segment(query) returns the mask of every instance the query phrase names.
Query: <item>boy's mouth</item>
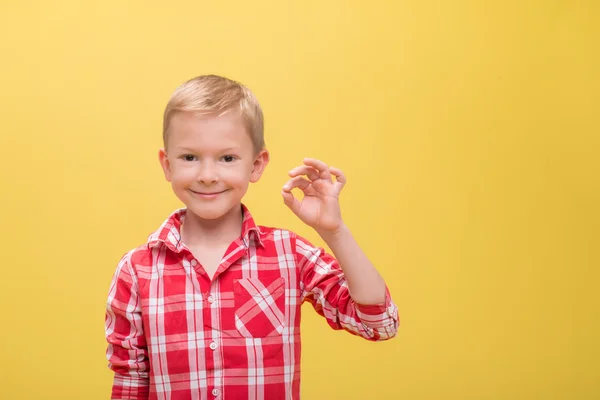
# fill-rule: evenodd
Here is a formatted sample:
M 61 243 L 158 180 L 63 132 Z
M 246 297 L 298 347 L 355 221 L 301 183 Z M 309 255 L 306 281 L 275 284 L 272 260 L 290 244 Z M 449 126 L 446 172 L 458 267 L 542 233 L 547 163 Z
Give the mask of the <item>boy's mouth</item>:
M 220 194 L 224 193 L 226 190 L 221 191 L 217 192 L 198 192 L 190 189 L 190 191 L 196 195 L 197 196 L 208 199 L 217 197 Z

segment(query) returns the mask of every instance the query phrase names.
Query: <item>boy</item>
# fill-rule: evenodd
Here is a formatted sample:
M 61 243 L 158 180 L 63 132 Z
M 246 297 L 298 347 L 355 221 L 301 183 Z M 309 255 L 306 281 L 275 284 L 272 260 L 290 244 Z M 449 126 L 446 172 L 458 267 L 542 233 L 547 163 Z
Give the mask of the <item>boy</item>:
M 187 207 L 174 212 L 149 239 L 147 243 L 127 253 L 119 263 L 110 288 L 105 319 L 109 366 L 115 372 L 112 399 L 300 399 L 300 312 L 303 301 L 309 301 L 334 329 L 344 329 L 374 342 L 395 337 L 398 324 L 397 310 L 381 277 L 362 251 L 343 222 L 337 198 L 346 180 L 341 171 L 315 159 L 305 159 L 303 164 L 291 170 L 282 192 L 284 202 L 302 221 L 315 229 L 334 254 L 335 258 L 292 232 L 257 225 L 242 200 L 250 182 L 258 182 L 269 161 L 263 138 L 263 115 L 257 100 L 247 88 L 226 78 L 211 75 L 194 78 L 180 86 L 173 94 L 164 112 L 163 133 L 164 148 L 159 151 L 160 164 L 176 195 Z M 291 192 L 294 187 L 304 191 L 304 198 L 298 201 Z

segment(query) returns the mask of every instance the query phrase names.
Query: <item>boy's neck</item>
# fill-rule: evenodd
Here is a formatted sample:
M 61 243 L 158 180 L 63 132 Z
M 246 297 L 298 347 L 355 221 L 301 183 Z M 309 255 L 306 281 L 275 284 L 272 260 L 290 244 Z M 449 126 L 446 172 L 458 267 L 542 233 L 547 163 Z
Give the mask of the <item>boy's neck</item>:
M 202 245 L 200 246 L 225 244 L 229 244 L 241 236 L 243 216 L 241 205 L 234 207 L 224 215 L 222 217 L 212 220 L 201 219 L 188 209 L 181 227 L 181 234 L 182 240 L 188 247 Z

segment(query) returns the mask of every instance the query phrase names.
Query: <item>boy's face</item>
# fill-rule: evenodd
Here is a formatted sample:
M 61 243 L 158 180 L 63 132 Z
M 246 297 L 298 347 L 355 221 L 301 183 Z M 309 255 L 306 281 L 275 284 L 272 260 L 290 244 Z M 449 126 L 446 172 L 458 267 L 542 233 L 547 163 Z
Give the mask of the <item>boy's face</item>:
M 239 206 L 250 182 L 258 182 L 269 160 L 268 151 L 262 150 L 256 155 L 250 136 L 238 115 L 228 113 L 220 117 L 214 116 L 199 117 L 189 112 L 179 112 L 172 117 L 168 128 L 167 149 L 160 149 L 159 156 L 167 181 L 171 182 L 175 194 L 186 206 L 189 210 L 202 219 L 216 219 L 225 215 L 235 207 Z

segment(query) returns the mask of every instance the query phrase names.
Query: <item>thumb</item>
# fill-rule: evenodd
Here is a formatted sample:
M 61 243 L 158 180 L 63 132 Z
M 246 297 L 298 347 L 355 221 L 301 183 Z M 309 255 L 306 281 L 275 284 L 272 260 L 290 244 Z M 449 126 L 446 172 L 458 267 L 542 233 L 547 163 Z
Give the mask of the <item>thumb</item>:
M 281 192 L 285 205 L 289 208 L 296 214 L 299 209 L 300 204 L 299 202 L 292 193 L 288 191 L 282 190 L 282 192 Z

